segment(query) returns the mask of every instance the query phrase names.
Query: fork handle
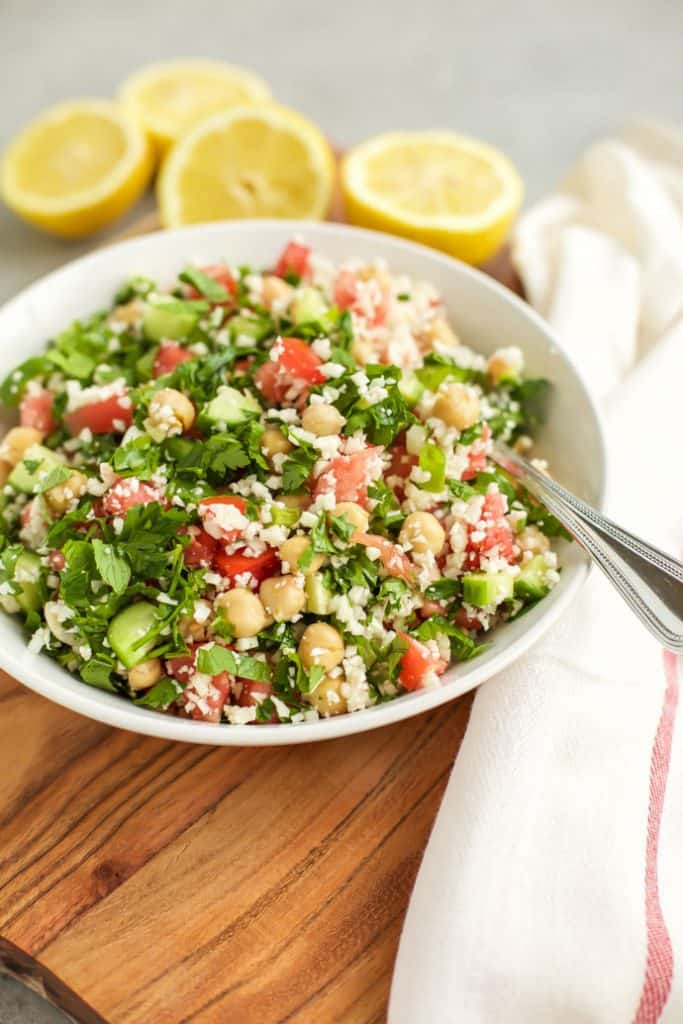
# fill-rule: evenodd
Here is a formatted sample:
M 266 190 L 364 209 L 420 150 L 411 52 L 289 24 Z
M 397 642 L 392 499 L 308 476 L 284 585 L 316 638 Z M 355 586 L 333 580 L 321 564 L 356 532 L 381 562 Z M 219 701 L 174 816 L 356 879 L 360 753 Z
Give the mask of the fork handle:
M 522 481 L 526 488 L 547 507 L 597 563 L 642 622 L 663 646 L 676 653 L 683 653 L 683 564 L 655 547 L 627 531 L 547 477 L 528 461 L 500 442 L 495 442 L 494 459 L 514 476 Z

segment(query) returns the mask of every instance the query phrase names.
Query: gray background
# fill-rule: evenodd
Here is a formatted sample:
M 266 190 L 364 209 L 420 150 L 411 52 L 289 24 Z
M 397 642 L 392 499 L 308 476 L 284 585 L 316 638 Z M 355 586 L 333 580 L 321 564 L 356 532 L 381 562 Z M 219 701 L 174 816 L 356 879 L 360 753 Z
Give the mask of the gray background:
M 0 80 L 4 85 L 0 107 L 0 146 L 28 119 L 54 101 L 81 95 L 111 95 L 125 75 L 147 61 L 178 56 L 214 56 L 253 67 L 270 80 L 276 97 L 319 120 L 333 140 L 344 146 L 386 129 L 447 127 L 482 137 L 502 147 L 516 161 L 527 183 L 527 198 L 532 200 L 555 182 L 578 151 L 593 139 L 615 130 L 633 114 L 654 114 L 683 122 L 683 75 L 679 50 L 683 33 L 682 0 L 478 0 L 367 0 L 330 3 L 325 0 L 183 0 L 0 0 Z M 0 299 L 93 245 L 58 242 L 39 235 L 0 209 Z M 0 978 L 0 1024 L 46 1024 L 64 1019 L 14 983 Z

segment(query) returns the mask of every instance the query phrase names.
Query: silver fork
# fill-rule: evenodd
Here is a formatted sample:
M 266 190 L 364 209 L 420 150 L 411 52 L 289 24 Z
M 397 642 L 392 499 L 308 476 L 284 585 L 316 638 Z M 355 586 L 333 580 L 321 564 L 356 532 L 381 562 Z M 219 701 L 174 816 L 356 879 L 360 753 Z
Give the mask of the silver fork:
M 595 561 L 643 623 L 663 646 L 676 653 L 683 653 L 683 563 L 670 556 L 620 527 L 538 470 L 533 464 L 501 442 L 494 442 L 492 459 L 523 483 L 529 492 L 542 502 Z

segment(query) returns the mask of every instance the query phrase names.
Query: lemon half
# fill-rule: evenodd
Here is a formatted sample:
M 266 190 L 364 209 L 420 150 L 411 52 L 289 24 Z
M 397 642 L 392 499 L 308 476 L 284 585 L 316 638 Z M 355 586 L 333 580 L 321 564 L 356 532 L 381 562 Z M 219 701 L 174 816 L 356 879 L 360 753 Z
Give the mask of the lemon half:
M 128 78 L 119 89 L 119 98 L 125 107 L 138 121 L 149 134 L 160 154 L 203 119 L 214 113 L 231 107 L 270 101 L 271 94 L 269 86 L 261 77 L 240 67 L 209 60 L 185 60 L 158 63 L 145 67 Z
M 110 101 L 93 99 L 67 102 L 51 108 L 25 128 L 10 145 L 3 159 L 0 186 L 4 200 L 19 216 L 50 233 L 64 237 L 81 237 L 109 224 L 133 204 L 146 188 L 153 170 L 153 155 L 146 135 L 118 105 Z
M 490 145 L 448 132 L 387 133 L 363 143 L 349 152 L 342 164 L 342 183 L 349 221 L 354 224 L 386 231 L 435 247 L 470 263 L 480 264 L 498 249 L 507 235 L 521 204 L 523 189 L 520 177 L 509 159 Z
M 272 104 L 263 106 L 237 108 L 214 115 L 201 123 L 173 148 L 162 167 L 157 189 L 162 223 L 169 227 L 221 219 L 261 217 L 321 219 L 326 216 L 331 202 L 334 178 L 334 157 L 325 137 L 315 125 L 289 109 Z

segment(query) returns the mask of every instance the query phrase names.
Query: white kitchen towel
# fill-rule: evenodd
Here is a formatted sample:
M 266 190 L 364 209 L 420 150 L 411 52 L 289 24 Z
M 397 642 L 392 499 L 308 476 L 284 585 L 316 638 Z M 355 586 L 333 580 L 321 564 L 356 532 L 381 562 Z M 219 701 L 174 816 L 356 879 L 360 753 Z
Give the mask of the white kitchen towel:
M 482 686 L 419 872 L 406 919 L 395 970 L 389 1014 L 389 1024 L 678 1024 L 683 1018 L 683 727 L 677 658 L 660 650 L 596 569 L 563 620 L 513 667 Z M 594 145 L 581 159 L 558 192 L 523 216 L 514 240 L 514 258 L 531 302 L 552 322 L 561 341 L 573 353 L 606 412 L 610 464 L 609 511 L 624 524 L 674 553 L 683 550 L 683 138 L 667 125 L 636 124 L 621 136 Z

